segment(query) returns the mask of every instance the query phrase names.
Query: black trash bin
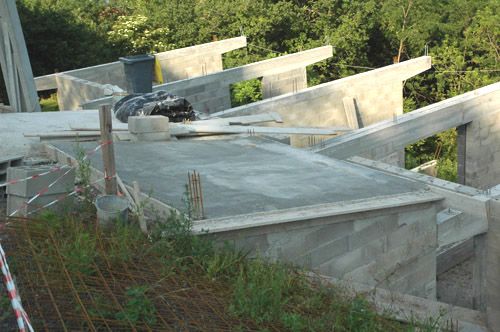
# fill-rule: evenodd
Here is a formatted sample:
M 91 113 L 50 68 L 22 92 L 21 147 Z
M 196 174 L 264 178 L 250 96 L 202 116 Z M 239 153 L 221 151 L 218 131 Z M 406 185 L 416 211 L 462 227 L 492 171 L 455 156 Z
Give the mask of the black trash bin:
M 152 91 L 154 64 L 155 57 L 151 55 L 136 55 L 132 56 L 120 57 L 119 59 L 124 65 L 124 69 L 127 87 L 126 88 L 128 93 L 148 93 Z

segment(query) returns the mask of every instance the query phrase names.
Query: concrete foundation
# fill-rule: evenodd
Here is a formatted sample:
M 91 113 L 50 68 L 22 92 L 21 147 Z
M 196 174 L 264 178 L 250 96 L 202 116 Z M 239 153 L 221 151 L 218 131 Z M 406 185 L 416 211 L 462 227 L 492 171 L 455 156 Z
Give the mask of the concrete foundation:
M 286 261 L 324 275 L 431 299 L 436 298 L 436 264 L 437 232 L 435 219 L 436 213 L 435 201 L 439 201 L 440 196 L 424 193 L 398 196 L 398 202 L 389 207 L 377 209 L 381 201 L 390 202 L 395 198 L 379 196 L 375 199 L 364 200 L 363 205 L 367 208 L 354 213 L 348 210 L 352 204 L 358 204 L 362 202 L 344 202 L 341 209 L 335 215 L 280 224 L 262 225 L 221 232 L 213 230 L 219 240 L 232 242 L 238 249 L 275 260 Z M 206 229 L 211 232 L 212 221 L 196 223 L 196 229 Z M 418 203 L 425 196 L 426 202 Z M 411 203 L 404 198 L 411 198 Z
M 185 207 L 181 199 L 187 182 L 187 170 L 195 170 L 200 173 L 205 215 L 207 219 L 195 222 L 195 230 L 207 230 L 222 240 L 232 240 L 238 248 L 247 249 L 273 259 L 285 260 L 328 275 L 392 289 L 429 298 L 435 298 L 435 251 L 438 246 L 437 237 L 436 215 L 441 196 L 424 190 L 426 186 L 374 171 L 367 168 L 302 151 L 256 137 L 239 139 L 200 141 L 184 141 L 165 143 L 115 143 L 117 172 L 125 183 L 137 180 L 145 192 L 152 191 L 153 197 L 181 210 Z M 55 143 L 55 150 L 72 155 L 73 143 Z M 100 158 L 96 155 L 91 161 L 97 169 L 102 169 Z
M 203 188 L 205 215 L 209 218 L 214 218 L 269 211 L 372 197 L 378 195 L 391 195 L 422 190 L 425 186 L 391 176 L 379 176 L 379 172 L 305 151 L 297 150 L 285 145 L 258 137 L 218 139 L 202 141 L 174 141 L 167 143 L 143 143 L 115 142 L 115 148 L 117 171 L 124 182 L 134 179 L 138 180 L 144 192 L 153 192 L 155 197 L 174 207 L 186 209 L 182 199 L 187 181 L 187 172 L 194 170 L 200 173 Z M 74 155 L 75 143 L 70 142 L 52 143 L 52 145 L 70 155 Z M 102 161 L 99 155 L 90 156 L 93 165 L 98 169 L 102 169 Z M 82 148 L 89 149 L 95 147 L 95 143 L 79 143 Z M 163 186 L 168 183 L 168 189 Z

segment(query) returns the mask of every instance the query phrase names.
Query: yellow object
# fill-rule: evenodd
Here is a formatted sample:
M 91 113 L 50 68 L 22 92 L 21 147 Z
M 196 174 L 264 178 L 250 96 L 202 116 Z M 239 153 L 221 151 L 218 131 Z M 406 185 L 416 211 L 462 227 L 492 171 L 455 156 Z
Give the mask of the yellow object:
M 155 56 L 155 68 L 154 72 L 155 82 L 159 83 L 157 84 L 162 84 L 164 83 L 163 78 L 161 66 L 160 61 L 157 59 L 159 58 Z

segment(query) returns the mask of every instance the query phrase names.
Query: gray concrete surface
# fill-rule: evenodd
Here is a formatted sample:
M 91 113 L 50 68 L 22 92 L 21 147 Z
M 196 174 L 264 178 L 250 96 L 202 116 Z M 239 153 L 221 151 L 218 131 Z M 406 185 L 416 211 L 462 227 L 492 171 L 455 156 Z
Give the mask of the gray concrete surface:
M 202 141 L 184 141 L 164 143 L 135 143 L 119 142 L 115 144 L 117 170 L 124 182 L 138 181 L 145 192 L 151 190 L 153 196 L 168 204 L 180 209 L 184 208 L 182 197 L 186 190 L 187 171 L 197 170 L 201 175 L 205 211 L 208 218 L 213 218 L 319 204 L 410 192 L 423 189 L 424 185 L 395 177 L 362 167 L 318 155 L 256 137 L 235 139 Z M 70 154 L 74 153 L 74 143 L 63 142 L 52 145 Z M 92 164 L 101 170 L 101 155 L 93 155 Z M 96 143 L 81 143 L 84 148 L 93 148 Z
M 24 155 L 32 153 L 37 153 L 37 149 L 41 146 L 39 138 L 29 137 L 24 137 L 23 133 L 32 133 L 70 130 L 70 126 L 81 127 L 99 127 L 99 115 L 97 110 L 87 110 L 83 111 L 58 112 L 18 113 L 14 113 L 0 114 L 0 156 L 19 155 Z M 127 129 L 127 124 L 124 124 L 113 118 L 113 128 L 119 127 Z

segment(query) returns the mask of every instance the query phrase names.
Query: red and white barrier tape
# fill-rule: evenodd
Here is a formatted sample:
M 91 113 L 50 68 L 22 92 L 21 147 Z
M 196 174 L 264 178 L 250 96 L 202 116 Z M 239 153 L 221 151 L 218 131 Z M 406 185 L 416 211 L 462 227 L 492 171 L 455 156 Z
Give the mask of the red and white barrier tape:
M 41 196 L 49 191 L 51 187 L 53 187 L 57 182 L 68 174 L 72 169 L 73 168 L 69 168 L 65 173 L 60 176 L 45 188 L 39 191 L 36 195 L 31 198 L 20 207 L 14 211 L 8 216 L 10 217 L 15 216 L 19 211 L 30 204 L 35 200 Z
M 68 165 L 65 165 L 61 166 L 55 166 L 47 171 L 27 177 L 26 178 L 9 180 L 9 181 L 2 183 L 0 183 L 0 187 L 3 187 L 14 184 L 27 181 L 33 179 L 53 173 L 69 167 L 71 167 Z M 86 151 L 86 154 L 82 161 L 84 161 L 89 157 L 96 152 L 101 148 L 106 145 L 108 145 L 112 143 L 111 141 L 107 141 L 102 143 L 95 148 L 90 150 Z
M 8 266 L 5 253 L 0 242 L 0 269 L 4 277 L 6 288 L 10 298 L 12 307 L 15 313 L 19 331 L 24 332 L 28 329 L 30 332 L 34 332 L 34 330 L 25 311 L 22 306 L 21 301 Z M 82 191 L 84 188 L 92 186 L 109 178 L 112 178 L 116 175 L 110 176 L 112 177 L 103 178 L 83 187 L 76 187 L 75 190 L 70 193 L 60 196 L 55 200 L 27 214 L 29 215 L 55 204 Z
M 0 242 L 0 267 L 2 272 L 9 297 L 11 301 L 11 304 L 16 316 L 16 320 L 18 325 L 19 331 L 26 332 L 26 326 L 30 332 L 34 332 L 34 330 L 23 307 L 22 308 L 21 300 L 15 286 L 12 276 L 10 272 L 5 253 Z
M 52 187 L 60 180 L 68 174 L 72 169 L 73 168 L 69 168 L 65 173 L 60 176 L 46 187 L 38 192 L 36 195 L 32 197 L 26 202 L 17 209 L 10 214 L 9 217 L 13 217 L 14 216 L 22 209 L 29 205 L 35 200 L 49 191 L 51 187 Z M 112 143 L 112 141 L 108 141 L 99 145 L 95 148 L 86 153 L 86 156 L 82 159 L 85 160 L 92 154 L 96 152 L 102 147 L 104 146 Z
M 47 171 L 42 173 L 36 174 L 29 177 L 24 178 L 20 179 L 15 179 L 8 181 L 4 183 L 0 183 L 0 187 L 3 187 L 21 182 L 27 181 L 33 179 L 56 172 L 63 169 L 70 167 L 69 165 L 64 165 L 62 166 L 55 166 Z
M 44 205 L 39 207 L 31 212 L 27 213 L 27 215 L 30 215 L 35 213 L 41 210 L 49 207 L 69 197 L 77 194 L 83 191 L 84 188 L 90 187 L 94 185 L 107 179 L 108 178 L 102 178 L 88 185 L 80 187 L 75 187 L 75 190 L 67 194 L 62 195 L 57 198 L 54 200 Z M 110 177 L 113 178 L 114 176 Z

